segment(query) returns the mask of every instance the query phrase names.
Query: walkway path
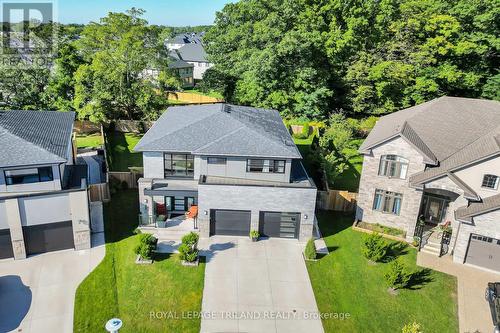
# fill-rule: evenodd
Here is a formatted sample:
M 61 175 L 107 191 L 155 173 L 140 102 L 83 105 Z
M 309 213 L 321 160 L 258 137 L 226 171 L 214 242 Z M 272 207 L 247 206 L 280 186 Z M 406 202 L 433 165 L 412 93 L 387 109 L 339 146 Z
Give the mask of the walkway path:
M 485 291 L 488 282 L 500 282 L 500 274 L 484 271 L 470 266 L 454 263 L 451 256 L 447 256 L 440 258 L 435 255 L 419 252 L 417 259 L 417 264 L 421 266 L 426 267 L 452 275 L 456 276 L 458 281 L 458 297 L 459 327 L 461 333 L 470 332 L 493 332 L 493 324 L 488 303 L 485 299 Z

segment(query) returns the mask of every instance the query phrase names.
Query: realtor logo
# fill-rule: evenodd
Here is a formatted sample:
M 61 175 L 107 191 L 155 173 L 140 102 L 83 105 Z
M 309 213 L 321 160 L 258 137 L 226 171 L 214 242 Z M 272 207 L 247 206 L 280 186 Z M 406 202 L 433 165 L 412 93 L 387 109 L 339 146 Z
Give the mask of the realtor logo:
M 34 58 L 40 56 L 49 56 L 54 54 L 57 40 L 57 27 L 53 24 L 55 16 L 55 3 L 51 1 L 35 2 L 11 1 L 0 0 L 1 20 L 1 47 L 0 51 L 2 55 L 17 59 L 24 64 L 29 64 L 35 62 Z

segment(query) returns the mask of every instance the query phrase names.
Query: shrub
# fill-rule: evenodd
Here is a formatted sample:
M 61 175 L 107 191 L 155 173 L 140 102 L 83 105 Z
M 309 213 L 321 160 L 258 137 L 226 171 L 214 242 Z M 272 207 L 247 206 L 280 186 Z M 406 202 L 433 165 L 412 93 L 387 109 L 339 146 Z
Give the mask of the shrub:
M 415 322 L 407 324 L 402 328 L 402 333 L 423 333 L 423 331 L 421 329 L 421 325 Z
M 406 265 L 402 263 L 398 260 L 394 260 L 394 261 L 390 263 L 388 272 L 384 275 L 386 280 L 388 284 L 392 289 L 396 289 L 405 288 L 409 282 L 412 274 L 408 272 Z
M 256 230 L 251 230 L 249 234 L 250 238 L 259 238 L 260 235 L 258 231 Z
M 188 255 L 191 250 L 191 247 L 188 245 L 184 243 L 182 243 L 178 248 L 178 249 L 180 256 L 181 260 L 186 260 L 187 255 Z
M 127 190 L 129 187 L 127 182 L 126 181 L 122 181 L 121 183 L 121 187 L 123 190 Z
M 381 260 L 386 256 L 388 249 L 388 245 L 385 241 L 382 236 L 377 233 L 373 233 L 364 238 L 362 252 L 365 257 L 373 262 L 377 262 Z
M 193 251 L 186 253 L 185 258 L 184 260 L 188 262 L 195 262 L 198 257 L 198 251 L 196 250 L 194 251 Z
M 310 238 L 307 243 L 304 251 L 304 255 L 307 260 L 312 260 L 316 259 L 317 255 L 315 244 L 313 238 Z
M 199 239 L 199 235 L 198 234 L 194 232 L 191 232 L 182 237 L 182 243 L 191 246 L 196 245 Z
M 138 239 L 139 241 L 137 245 L 135 246 L 134 251 L 136 254 L 140 255 L 141 258 L 146 259 L 150 259 L 152 258 L 152 254 L 156 247 L 157 239 L 153 236 L 151 234 L 141 233 L 142 234 L 138 234 Z

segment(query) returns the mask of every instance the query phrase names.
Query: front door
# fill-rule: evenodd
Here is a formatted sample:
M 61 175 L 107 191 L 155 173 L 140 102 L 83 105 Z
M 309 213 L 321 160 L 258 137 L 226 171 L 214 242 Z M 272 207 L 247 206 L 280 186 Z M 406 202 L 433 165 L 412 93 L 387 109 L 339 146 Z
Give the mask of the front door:
M 430 223 L 437 224 L 442 222 L 446 214 L 446 208 L 449 202 L 445 199 L 431 196 L 424 196 L 423 208 L 424 208 L 423 214 L 426 222 Z

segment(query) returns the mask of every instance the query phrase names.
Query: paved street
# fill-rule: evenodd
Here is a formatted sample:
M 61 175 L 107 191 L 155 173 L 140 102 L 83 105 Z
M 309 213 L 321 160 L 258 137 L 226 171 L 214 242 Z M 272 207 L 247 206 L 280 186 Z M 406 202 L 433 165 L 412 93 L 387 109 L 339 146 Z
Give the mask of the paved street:
M 270 239 L 252 242 L 246 237 L 223 237 L 219 236 L 200 241 L 200 247 L 207 256 L 202 311 L 216 313 L 216 319 L 202 318 L 201 332 L 257 332 L 261 333 L 274 332 L 306 332 L 310 333 L 323 332 L 321 321 L 317 319 L 304 319 L 307 315 L 313 313 L 317 314 L 318 310 L 306 267 L 301 254 L 302 245 L 293 240 Z
M 500 274 L 484 271 L 470 266 L 453 263 L 452 258 L 448 256 L 440 258 L 430 254 L 420 252 L 418 255 L 417 264 L 421 266 L 431 268 L 457 277 L 458 283 L 459 328 L 461 333 L 468 332 L 493 332 L 493 324 L 488 303 L 485 299 L 485 291 L 488 282 L 500 282 Z
M 100 263 L 105 253 L 103 233 L 93 235 L 93 248 L 81 251 L 67 250 L 47 253 L 30 257 L 24 260 L 16 260 L 10 259 L 0 260 L 0 332 L 21 332 L 25 333 L 68 332 L 73 332 L 73 320 L 74 298 L 76 290 L 81 281 Z

